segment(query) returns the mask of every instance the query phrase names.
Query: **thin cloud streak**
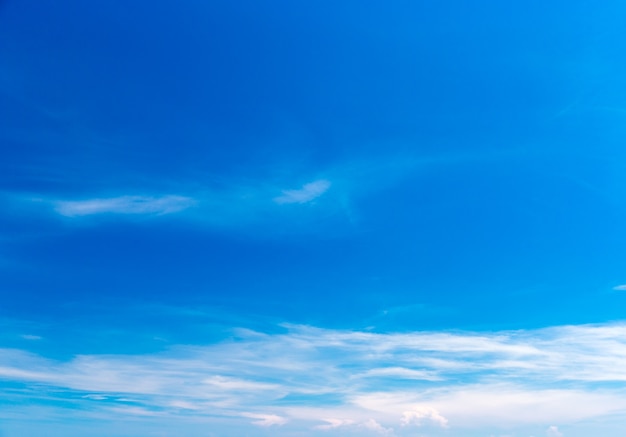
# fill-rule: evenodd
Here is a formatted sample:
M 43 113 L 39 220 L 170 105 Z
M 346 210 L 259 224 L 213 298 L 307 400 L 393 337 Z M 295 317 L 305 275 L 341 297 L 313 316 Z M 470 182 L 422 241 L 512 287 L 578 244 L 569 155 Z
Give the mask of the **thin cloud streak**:
M 421 157 L 409 154 L 370 157 L 362 161 L 345 162 L 324 171 L 332 177 L 313 180 L 296 189 L 281 189 L 289 181 L 272 178 L 245 185 L 238 181 L 225 181 L 221 189 L 202 188 L 202 182 L 182 188 L 187 195 L 153 195 L 140 193 L 97 197 L 75 200 L 33 196 L 13 195 L 19 201 L 49 206 L 59 215 L 75 219 L 104 215 L 115 216 L 166 215 L 185 212 L 184 218 L 201 226 L 224 228 L 241 228 L 256 225 L 274 225 L 278 223 L 293 225 L 294 208 L 280 208 L 289 205 L 306 205 L 315 204 L 316 212 L 308 208 L 302 210 L 301 214 L 327 213 L 329 209 L 342 213 L 336 216 L 341 217 L 352 227 L 358 220 L 358 200 L 388 187 L 400 184 L 417 171 L 433 166 L 459 163 L 472 159 L 506 159 L 512 152 L 501 156 L 495 153 L 480 155 L 450 155 Z M 323 196 L 327 196 L 332 187 L 333 195 L 328 202 L 320 203 L 314 202 Z M 315 227 L 304 225 L 308 232 Z
M 321 430 L 326 431 L 342 427 L 350 426 L 354 424 L 354 420 L 344 419 L 339 419 L 332 418 L 328 419 L 322 419 L 323 422 L 326 422 L 326 424 L 316 426 L 313 428 Z
M 243 413 L 242 416 L 250 418 L 255 419 L 252 423 L 255 425 L 263 427 L 267 427 L 284 425 L 288 421 L 285 418 L 274 414 L 263 414 L 247 413 Z
M 76 217 L 103 214 L 116 214 L 139 215 L 147 214 L 160 215 L 175 213 L 182 211 L 194 205 L 196 201 L 189 197 L 173 195 L 159 197 L 139 196 L 124 196 L 108 198 L 101 198 L 73 201 L 59 201 L 55 202 L 55 211 L 61 215 L 68 217 Z
M 282 195 L 275 197 L 280 190 L 275 183 L 260 183 L 256 186 L 233 186 L 218 190 L 189 190 L 190 195 L 149 195 L 141 194 L 97 197 L 75 200 L 56 199 L 48 197 L 28 196 L 17 195 L 13 196 L 18 202 L 25 202 L 35 207 L 51 207 L 56 214 L 73 219 L 77 219 L 103 215 L 114 216 L 159 216 L 185 212 L 184 218 L 200 225 L 214 227 L 236 227 L 273 224 L 284 221 L 287 216 L 291 223 L 294 210 L 281 208 L 282 205 L 291 204 L 301 205 L 310 203 L 327 192 L 331 185 L 329 180 L 316 180 L 296 190 L 282 190 Z M 311 215 L 311 210 L 307 209 L 306 214 Z M 328 208 L 337 205 L 327 205 Z
M 301 189 L 293 190 L 284 190 L 282 195 L 274 198 L 274 201 L 279 204 L 291 204 L 295 203 L 300 204 L 311 202 L 321 196 L 331 187 L 331 183 L 327 180 L 322 179 L 303 185 Z

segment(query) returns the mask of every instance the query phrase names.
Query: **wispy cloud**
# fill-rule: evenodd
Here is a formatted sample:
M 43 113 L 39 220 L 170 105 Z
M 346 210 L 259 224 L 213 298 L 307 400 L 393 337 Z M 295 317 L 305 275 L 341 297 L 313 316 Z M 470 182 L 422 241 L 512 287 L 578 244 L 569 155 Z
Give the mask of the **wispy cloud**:
M 618 291 L 626 291 L 626 284 L 622 284 L 624 285 L 620 285 L 613 287 L 613 290 Z
M 255 419 L 252 423 L 257 426 L 268 427 L 278 425 L 283 425 L 288 422 L 286 418 L 273 414 L 265 414 L 247 413 L 243 413 L 242 416 L 250 418 Z
M 364 422 L 362 426 L 367 429 L 376 433 L 383 436 L 391 436 L 395 434 L 393 428 L 386 428 L 384 427 L 374 419 L 369 419 L 368 421 Z
M 341 419 L 331 418 L 329 419 L 322 419 L 322 421 L 327 423 L 322 425 L 318 425 L 313 428 L 325 431 L 353 425 L 355 423 L 354 420 L 346 419 Z
M 57 201 L 54 203 L 55 211 L 60 214 L 67 217 L 73 217 L 94 215 L 101 214 L 129 214 L 133 215 L 150 214 L 162 215 L 178 212 L 193 206 L 195 202 L 193 198 L 182 196 L 169 195 L 160 197 L 138 196 L 124 196 L 108 198 L 99 198 L 83 200 L 67 201 Z
M 219 184 L 200 179 L 190 183 L 179 183 L 174 188 L 185 195 L 144 194 L 154 192 L 154 188 L 146 187 L 144 192 L 129 191 L 123 187 L 117 187 L 114 194 L 103 193 L 80 199 L 60 198 L 52 194 L 24 196 L 18 193 L 7 193 L 5 201 L 27 202 L 32 206 L 52 206 L 55 212 L 65 217 L 76 218 L 104 215 L 114 216 L 163 215 L 185 212 L 184 217 L 194 224 L 202 226 L 251 230 L 256 224 L 264 228 L 264 235 L 268 235 L 268 229 L 280 233 L 293 226 L 311 232 L 320 225 L 320 221 L 293 220 L 293 214 L 299 214 L 304 218 L 320 213 L 341 221 L 351 228 L 358 220 L 358 208 L 359 200 L 374 193 L 405 182 L 422 168 L 453 164 L 469 160 L 502 159 L 501 155 L 492 153 L 478 156 L 471 154 L 464 155 L 422 156 L 403 154 L 372 156 L 353 162 L 342 162 L 324 169 L 309 169 L 316 174 L 323 173 L 329 177 L 315 179 L 297 188 L 285 188 L 291 185 L 296 175 L 278 175 L 269 171 L 270 176 L 262 180 L 251 180 L 243 176 L 220 180 Z M 306 205 L 315 204 L 315 208 L 283 208 L 287 205 Z M 314 202 L 323 196 L 330 198 L 329 202 Z M 332 188 L 333 196 L 327 196 Z
M 101 215 L 151 215 L 156 216 L 183 212 L 193 207 L 193 211 L 188 211 L 183 217 L 200 226 L 237 227 L 254 225 L 265 226 L 284 222 L 286 217 L 293 223 L 293 209 L 288 211 L 280 206 L 288 204 L 304 204 L 311 203 L 329 190 L 331 182 L 323 178 L 303 185 L 300 189 L 290 190 L 282 190 L 282 194 L 276 197 L 277 183 L 262 182 L 257 185 L 241 186 L 236 184 L 217 190 L 192 190 L 192 195 L 165 195 L 161 196 L 141 195 L 106 196 L 75 200 L 49 200 L 35 199 L 35 204 L 52 204 L 55 212 L 66 217 L 77 218 Z M 312 210 L 308 209 L 301 214 L 311 215 Z M 338 206 L 328 204 L 326 208 Z
M 82 355 L 68 361 L 55 361 L 21 350 L 7 349 L 0 351 L 0 379 L 23 383 L 35 392 L 47 386 L 57 389 L 44 391 L 47 397 L 73 393 L 73 402 L 85 402 L 105 415 L 115 407 L 116 413 L 134 416 L 159 415 L 173 420 L 184 412 L 184 417 L 248 417 L 257 426 L 285 425 L 294 428 L 328 431 L 348 427 L 383 435 L 410 435 L 414 427 L 427 427 L 432 435 L 447 428 L 458 430 L 482 427 L 542 426 L 535 430 L 536 435 L 548 423 L 566 424 L 626 413 L 626 392 L 616 384 L 626 382 L 626 324 L 566 326 L 535 330 L 482 333 L 415 332 L 409 333 L 381 333 L 333 330 L 304 326 L 285 325 L 286 333 L 268 334 L 242 329 L 234 332 L 233 340 L 200 347 L 179 346 L 153 355 Z
M 418 370 L 400 367 L 384 367 L 382 368 L 375 368 L 367 371 L 359 376 L 362 377 L 378 377 L 393 378 L 415 380 L 433 381 L 442 380 L 435 372 L 430 371 Z
M 302 186 L 302 188 L 293 190 L 283 190 L 282 195 L 274 198 L 274 201 L 279 204 L 290 204 L 297 203 L 301 204 L 310 202 L 321 196 L 331 187 L 331 183 L 328 180 L 323 179 L 308 183 Z

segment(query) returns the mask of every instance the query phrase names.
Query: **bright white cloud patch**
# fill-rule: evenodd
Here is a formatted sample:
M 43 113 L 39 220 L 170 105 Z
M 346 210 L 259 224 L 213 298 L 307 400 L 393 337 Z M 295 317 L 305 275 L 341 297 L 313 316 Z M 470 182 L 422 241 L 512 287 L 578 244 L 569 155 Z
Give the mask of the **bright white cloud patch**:
M 558 427 L 545 428 L 547 423 L 578 424 L 586 420 L 597 421 L 609 416 L 626 418 L 626 324 L 605 324 L 487 333 L 454 333 L 436 332 L 384 333 L 333 330 L 302 326 L 285 325 L 282 333 L 268 334 L 241 329 L 235 332 L 234 339 L 205 346 L 179 346 L 158 354 L 138 355 L 82 355 L 66 361 L 52 360 L 24 351 L 9 349 L 0 350 L 0 379 L 25 385 L 31 394 L 41 392 L 42 399 L 63 401 L 68 397 L 103 416 L 164 417 L 170 420 L 195 418 L 210 421 L 214 418 L 241 426 L 242 417 L 251 419 L 248 424 L 263 427 L 286 425 L 272 431 L 279 435 L 281 430 L 338 433 L 345 427 L 347 433 L 412 436 L 422 428 L 429 435 L 476 435 L 463 430 L 524 427 L 534 427 L 534 435 L 545 432 L 551 437 L 561 437 Z M 0 402 L 17 405 L 14 392 L 0 393 Z
M 420 426 L 427 422 L 430 422 L 444 428 L 448 427 L 448 420 L 444 417 L 434 408 L 426 406 L 418 406 L 409 411 L 405 411 L 402 416 L 402 425 L 415 425 Z
M 330 187 L 331 183 L 327 180 L 322 179 L 304 185 L 301 189 L 291 190 L 283 190 L 282 195 L 274 198 L 274 201 L 279 204 L 290 204 L 297 203 L 301 204 L 310 202 L 324 194 Z
M 626 284 L 622 284 L 624 285 L 620 285 L 613 287 L 613 290 L 618 291 L 626 291 Z
M 159 197 L 139 196 L 125 196 L 110 198 L 101 198 L 76 201 L 59 201 L 55 203 L 55 211 L 64 216 L 71 217 L 84 216 L 109 213 L 116 214 L 168 214 L 178 212 L 188 208 L 195 203 L 193 199 L 188 197 L 172 195 Z
M 549 437 L 563 437 L 563 433 L 560 432 L 557 426 L 550 426 L 546 431 L 546 436 Z

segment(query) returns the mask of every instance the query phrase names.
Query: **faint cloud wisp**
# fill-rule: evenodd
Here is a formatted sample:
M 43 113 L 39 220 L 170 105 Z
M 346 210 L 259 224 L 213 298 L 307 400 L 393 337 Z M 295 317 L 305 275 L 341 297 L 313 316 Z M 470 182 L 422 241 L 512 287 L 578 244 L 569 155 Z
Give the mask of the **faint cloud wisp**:
M 288 422 L 286 418 L 273 414 L 262 414 L 248 413 L 244 413 L 243 416 L 248 418 L 255 419 L 252 423 L 255 425 L 263 427 L 278 426 L 283 425 Z
M 158 197 L 140 196 L 124 196 L 108 198 L 100 198 L 76 201 L 59 201 L 55 202 L 55 211 L 60 214 L 67 217 L 75 217 L 102 214 L 122 214 L 133 215 L 150 214 L 161 215 L 179 212 L 190 207 L 195 204 L 195 200 L 189 197 L 172 195 Z
M 302 186 L 302 188 L 294 190 L 282 190 L 283 195 L 273 198 L 274 202 L 281 204 L 295 204 L 293 203 L 301 204 L 308 203 L 321 196 L 330 188 L 331 184 L 328 180 L 323 179 L 308 183 Z

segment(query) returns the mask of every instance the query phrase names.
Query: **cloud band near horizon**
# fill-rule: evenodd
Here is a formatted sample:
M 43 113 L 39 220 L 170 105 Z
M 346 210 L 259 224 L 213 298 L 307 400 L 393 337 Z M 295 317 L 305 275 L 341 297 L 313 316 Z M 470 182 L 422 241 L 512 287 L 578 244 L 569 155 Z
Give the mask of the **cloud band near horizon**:
M 428 428 L 435 434 L 446 429 L 471 429 L 479 427 L 543 426 L 593 420 L 626 411 L 626 393 L 621 386 L 626 379 L 626 324 L 604 324 L 600 325 L 564 326 L 536 330 L 471 333 L 430 332 L 384 333 L 333 330 L 304 326 L 285 325 L 286 334 L 267 334 L 243 329 L 235 330 L 230 340 L 205 346 L 176 346 L 157 354 L 137 355 L 80 355 L 68 361 L 51 360 L 24 350 L 4 349 L 0 355 L 0 378 L 10 384 L 18 383 L 31 392 L 45 393 L 60 401 L 70 395 L 85 411 L 97 410 L 103 415 L 113 407 L 118 415 L 178 418 L 190 416 L 203 418 L 228 417 L 260 427 L 297 427 L 322 431 L 361 429 L 375 434 L 404 435 L 416 428 Z M 15 395 L 8 392 L 1 396 L 7 402 Z

